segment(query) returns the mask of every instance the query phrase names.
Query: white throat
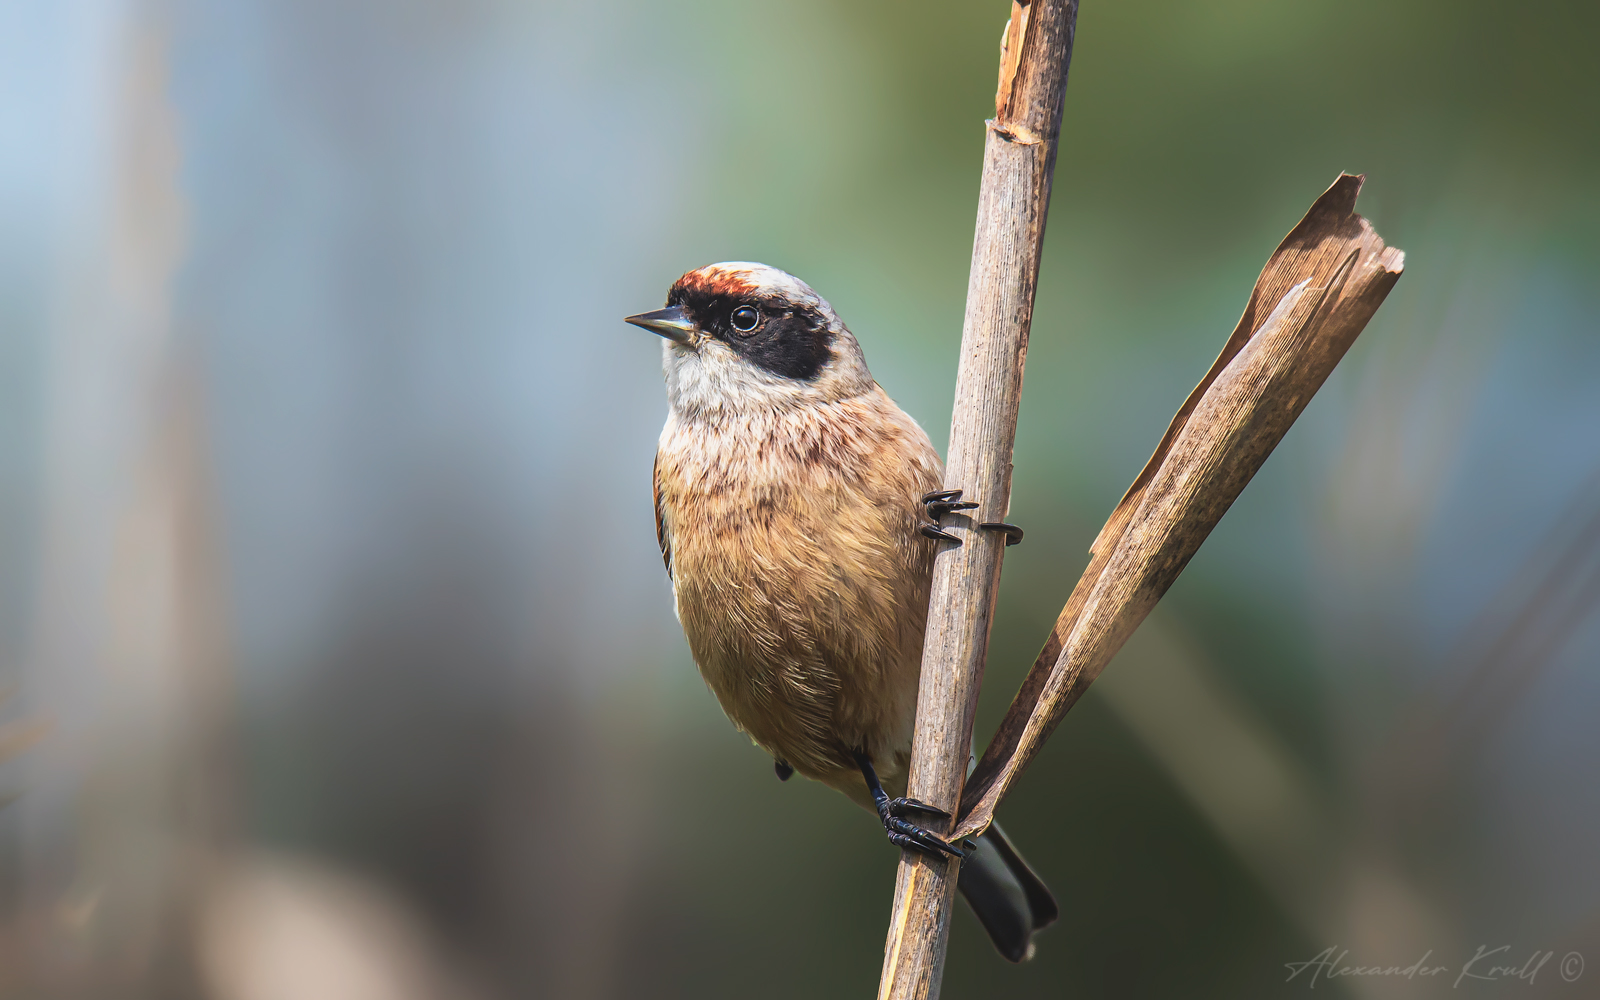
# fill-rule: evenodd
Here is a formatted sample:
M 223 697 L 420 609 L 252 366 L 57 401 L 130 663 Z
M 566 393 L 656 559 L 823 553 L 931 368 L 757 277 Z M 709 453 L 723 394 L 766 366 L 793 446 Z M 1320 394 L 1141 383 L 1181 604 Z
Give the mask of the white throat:
M 739 415 L 779 411 L 837 401 L 867 392 L 875 385 L 854 336 L 835 321 L 831 357 L 814 379 L 805 380 L 782 377 L 746 360 L 722 342 L 707 338 L 693 346 L 664 341 L 663 364 L 669 406 L 680 418 L 689 420 L 716 419 Z

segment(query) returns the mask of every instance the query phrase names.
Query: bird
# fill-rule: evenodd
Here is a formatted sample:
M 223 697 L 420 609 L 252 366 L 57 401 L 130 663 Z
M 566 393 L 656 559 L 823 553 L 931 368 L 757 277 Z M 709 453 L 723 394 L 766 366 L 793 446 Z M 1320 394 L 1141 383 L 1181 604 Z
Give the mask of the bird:
M 1033 956 L 1033 933 L 1057 919 L 1058 906 L 1049 890 L 994 823 L 974 842 L 950 843 L 916 821 L 949 814 L 906 796 L 933 561 L 939 544 L 961 540 L 940 527 L 940 517 L 979 506 L 943 485 L 943 465 L 927 434 L 875 382 L 856 337 L 812 287 L 781 269 L 754 262 L 721 262 L 691 270 L 672 283 L 664 308 L 626 317 L 624 322 L 661 335 L 668 411 L 652 473 L 658 545 L 672 586 L 675 610 L 700 673 L 729 719 L 772 759 L 780 780 L 798 774 L 830 786 L 878 816 L 891 843 L 908 850 L 962 859 L 958 885 L 1001 955 L 1015 963 Z M 980 526 L 1020 541 L 1021 529 L 994 521 Z

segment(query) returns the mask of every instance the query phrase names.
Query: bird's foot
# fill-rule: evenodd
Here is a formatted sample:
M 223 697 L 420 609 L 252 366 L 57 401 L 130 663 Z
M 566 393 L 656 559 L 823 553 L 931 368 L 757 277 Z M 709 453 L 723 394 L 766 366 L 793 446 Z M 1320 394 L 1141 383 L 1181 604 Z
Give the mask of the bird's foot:
M 902 798 L 884 799 L 879 801 L 879 814 L 890 842 L 901 848 L 919 851 L 937 857 L 947 855 L 964 860 L 966 852 L 935 834 L 905 819 L 905 813 L 922 813 L 948 819 L 950 814 L 942 810 L 911 799 Z
M 888 800 L 888 810 L 891 816 L 902 818 L 908 813 L 921 813 L 948 820 L 951 815 L 944 810 L 915 799 L 899 797 Z M 955 842 L 955 846 L 969 853 L 977 848 L 976 843 L 967 837 Z
M 906 819 L 907 813 L 919 813 L 949 820 L 949 814 L 943 810 L 917 800 L 903 797 L 890 798 L 882 787 L 868 754 L 863 751 L 857 751 L 852 754 L 858 765 L 890 842 L 904 849 L 914 850 L 936 857 L 948 855 L 961 859 L 966 857 L 965 851 Z
M 931 492 L 923 496 L 921 501 L 931 522 L 920 526 L 920 533 L 927 537 L 961 543 L 961 539 L 943 530 L 940 525 L 940 519 L 943 515 L 954 511 L 976 509 L 980 504 L 972 501 L 961 501 L 962 489 Z M 1002 522 L 980 522 L 978 527 L 984 530 L 1001 531 L 1005 533 L 1007 546 L 1018 544 L 1022 540 L 1024 533 L 1020 527 Z
M 924 536 L 954 542 L 959 545 L 961 541 L 958 537 L 941 530 L 940 519 L 944 514 L 959 510 L 976 509 L 979 505 L 975 502 L 960 500 L 963 490 L 958 489 L 929 492 L 920 499 L 930 523 L 921 525 L 920 530 Z

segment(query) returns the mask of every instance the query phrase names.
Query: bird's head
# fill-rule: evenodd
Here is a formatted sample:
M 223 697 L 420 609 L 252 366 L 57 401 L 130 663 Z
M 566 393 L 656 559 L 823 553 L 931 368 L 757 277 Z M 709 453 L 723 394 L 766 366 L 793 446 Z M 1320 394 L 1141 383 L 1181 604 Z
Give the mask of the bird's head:
M 665 308 L 625 318 L 627 322 L 664 336 L 664 366 L 670 405 L 681 417 L 698 418 L 785 409 L 835 401 L 868 392 L 874 383 L 855 338 L 833 312 L 831 306 L 803 282 L 782 270 L 758 263 L 728 262 L 708 265 L 686 273 L 672 285 Z

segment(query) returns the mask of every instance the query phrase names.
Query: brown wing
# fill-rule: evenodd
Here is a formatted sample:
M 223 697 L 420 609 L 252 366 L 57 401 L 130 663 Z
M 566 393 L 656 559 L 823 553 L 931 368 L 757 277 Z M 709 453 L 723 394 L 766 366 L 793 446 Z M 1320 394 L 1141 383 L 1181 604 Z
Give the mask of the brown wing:
M 666 522 L 660 473 L 660 460 L 658 455 L 653 468 L 653 483 L 654 505 L 658 543 L 669 578 L 672 579 L 671 542 Z

